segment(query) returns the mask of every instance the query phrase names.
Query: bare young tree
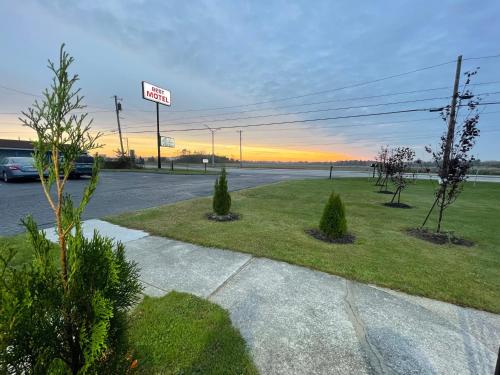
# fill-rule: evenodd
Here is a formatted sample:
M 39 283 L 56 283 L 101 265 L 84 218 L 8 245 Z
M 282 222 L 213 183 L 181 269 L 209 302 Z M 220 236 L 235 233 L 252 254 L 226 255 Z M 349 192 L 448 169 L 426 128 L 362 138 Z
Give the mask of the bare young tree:
M 386 185 L 387 179 L 384 179 L 384 177 L 387 177 L 386 172 L 386 163 L 389 156 L 389 150 L 388 146 L 381 146 L 381 148 L 376 157 L 375 156 L 376 168 L 378 178 L 375 184 L 375 186 L 382 186 Z
M 472 77 L 477 74 L 478 69 L 464 73 L 466 80 L 462 90 L 459 94 L 456 114 L 455 119 L 458 117 L 460 108 L 463 107 L 467 109 L 467 113 L 464 117 L 461 124 L 455 131 L 454 138 L 448 160 L 445 160 L 445 150 L 447 146 L 447 137 L 446 133 L 442 135 L 439 147 L 436 151 L 433 151 L 430 146 L 426 146 L 426 151 L 431 154 L 438 171 L 439 179 L 439 186 L 435 193 L 435 200 L 422 225 L 424 227 L 435 207 L 439 206 L 437 230 L 438 234 L 441 230 L 443 215 L 446 208 L 450 206 L 457 198 L 461 192 L 468 173 L 475 159 L 470 153 L 480 132 L 477 126 L 479 122 L 480 114 L 478 108 L 481 98 L 475 98 L 473 94 L 468 88 Z M 441 115 L 442 119 L 448 124 L 452 111 L 449 105 L 442 110 Z
M 390 169 L 391 180 L 396 187 L 396 189 L 394 193 L 390 203 L 393 203 L 397 196 L 397 203 L 400 204 L 400 200 L 401 192 L 407 187 L 408 183 L 408 179 L 406 175 L 408 171 L 409 167 L 413 160 L 415 156 L 414 150 L 408 147 L 397 147 L 392 150 L 388 160 L 388 169 Z

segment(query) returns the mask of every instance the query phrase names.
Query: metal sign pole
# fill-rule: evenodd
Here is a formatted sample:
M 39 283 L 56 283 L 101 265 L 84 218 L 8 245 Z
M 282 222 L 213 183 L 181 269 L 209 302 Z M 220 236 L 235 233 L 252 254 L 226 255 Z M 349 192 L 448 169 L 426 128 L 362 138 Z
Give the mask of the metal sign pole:
M 161 151 L 160 153 L 161 140 L 159 124 L 159 104 L 160 103 L 156 102 L 156 108 L 157 128 L 157 149 L 158 165 L 158 169 L 161 169 Z

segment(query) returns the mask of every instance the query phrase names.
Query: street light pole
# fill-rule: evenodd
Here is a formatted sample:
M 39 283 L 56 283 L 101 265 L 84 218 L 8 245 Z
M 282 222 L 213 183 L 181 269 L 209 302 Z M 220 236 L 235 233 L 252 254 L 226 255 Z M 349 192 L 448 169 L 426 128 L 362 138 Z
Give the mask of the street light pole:
M 238 130 L 237 132 L 239 132 L 240 151 L 240 168 L 243 168 L 242 153 L 242 130 Z
M 208 127 L 210 126 L 204 125 L 210 132 L 211 130 L 212 146 L 212 167 L 215 167 L 215 160 L 214 143 L 214 136 L 215 132 L 219 129 L 213 128 Z

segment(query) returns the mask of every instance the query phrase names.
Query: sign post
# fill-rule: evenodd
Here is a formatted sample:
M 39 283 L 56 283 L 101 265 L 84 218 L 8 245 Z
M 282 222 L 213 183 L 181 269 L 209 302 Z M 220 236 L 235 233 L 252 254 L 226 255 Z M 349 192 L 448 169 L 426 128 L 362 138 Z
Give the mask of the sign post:
M 144 81 L 142 81 L 142 95 L 143 99 L 155 102 L 156 104 L 157 135 L 157 148 L 158 168 L 161 169 L 161 152 L 160 150 L 162 138 L 160 134 L 159 121 L 159 104 L 170 106 L 171 104 L 170 91 L 151 84 Z M 173 146 L 165 146 L 168 147 L 175 147 Z
M 201 160 L 203 161 L 205 173 L 207 170 L 208 159 L 203 158 L 205 159 Z

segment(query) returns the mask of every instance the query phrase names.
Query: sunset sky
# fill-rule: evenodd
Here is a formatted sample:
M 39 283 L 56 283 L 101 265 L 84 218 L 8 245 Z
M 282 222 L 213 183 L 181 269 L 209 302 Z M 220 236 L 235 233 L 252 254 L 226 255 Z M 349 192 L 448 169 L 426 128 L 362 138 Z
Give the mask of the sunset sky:
M 102 154 L 113 155 L 119 144 L 112 95 L 122 98 L 121 123 L 130 148 L 142 156 L 156 155 L 156 124 L 155 105 L 141 97 L 141 81 L 145 80 L 172 91 L 172 107 L 160 107 L 161 135 L 175 137 L 175 149 L 162 149 L 162 156 L 175 156 L 184 149 L 211 152 L 211 134 L 204 126 L 220 128 L 215 134 L 215 153 L 239 159 L 239 129 L 243 130 L 243 156 L 244 160 L 321 161 L 373 158 L 381 145 L 410 145 L 416 149 L 417 156 L 426 159 L 424 145 L 436 145 L 445 127 L 437 112 L 418 112 L 305 122 L 300 121 L 412 109 L 426 109 L 449 104 L 457 55 L 464 55 L 463 72 L 481 66 L 472 90 L 481 95 L 484 102 L 500 102 L 500 57 L 474 58 L 500 55 L 500 2 L 483 1 L 476 5 L 468 1 L 417 2 L 405 1 L 382 3 L 371 1 L 302 1 L 77 1 L 0 1 L 0 138 L 31 139 L 34 134 L 21 126 L 17 118 L 50 83 L 51 76 L 46 66 L 47 59 L 56 59 L 62 41 L 76 60 L 71 70 L 82 78 L 79 83 L 94 121 L 94 130 L 104 132 Z M 482 160 L 500 159 L 500 105 L 483 106 L 479 127 L 483 131 L 474 153 Z

